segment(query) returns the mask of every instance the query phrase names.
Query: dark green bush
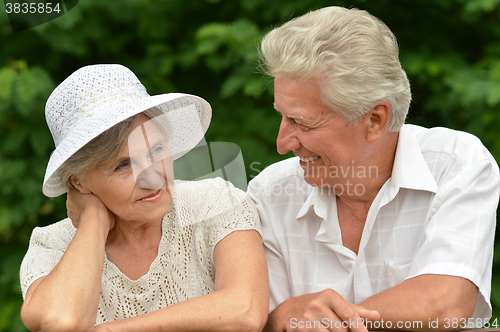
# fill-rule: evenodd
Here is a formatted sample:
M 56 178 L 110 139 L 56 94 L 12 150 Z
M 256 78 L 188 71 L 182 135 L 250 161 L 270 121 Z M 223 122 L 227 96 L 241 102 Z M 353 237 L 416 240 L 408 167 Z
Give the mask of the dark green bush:
M 257 46 L 262 35 L 273 27 L 310 10 L 332 4 L 366 9 L 386 22 L 398 38 L 401 46 L 401 60 L 412 82 L 413 100 L 408 121 L 428 127 L 445 126 L 470 132 L 478 136 L 500 161 L 500 136 L 496 131 L 500 126 L 500 0 L 436 0 L 431 2 L 410 0 L 389 1 L 257 0 L 84 0 L 66 14 L 46 24 L 13 34 L 5 11 L 0 14 L 0 143 L 0 331 L 25 331 L 19 317 L 19 310 L 22 303 L 18 281 L 19 264 L 26 250 L 32 228 L 37 225 L 46 225 L 65 217 L 64 198 L 50 199 L 42 195 L 41 187 L 46 165 L 54 144 L 44 120 L 44 102 L 54 87 L 77 68 L 93 63 L 121 63 L 132 69 L 146 86 L 150 94 L 170 92 L 184 92 L 200 95 L 212 104 L 214 111 L 212 124 L 207 134 L 207 141 L 227 141 L 236 143 L 241 147 L 249 179 L 266 166 L 283 158 L 276 153 L 275 142 L 280 119 L 272 109 L 272 81 L 258 72 Z M 500 252 L 495 259 L 492 290 L 494 317 L 500 317 Z

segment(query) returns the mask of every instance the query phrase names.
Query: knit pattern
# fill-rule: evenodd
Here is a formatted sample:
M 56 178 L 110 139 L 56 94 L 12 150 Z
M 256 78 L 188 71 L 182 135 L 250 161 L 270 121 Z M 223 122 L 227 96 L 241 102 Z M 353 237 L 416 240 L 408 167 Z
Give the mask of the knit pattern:
M 215 270 L 213 259 L 213 250 L 217 243 L 227 235 L 238 230 L 260 230 L 258 214 L 252 202 L 244 193 L 221 178 L 200 181 L 176 183 L 170 209 L 162 224 L 162 236 L 159 246 L 158 255 L 151 265 L 148 273 L 137 280 L 130 280 L 105 256 L 96 324 L 132 317 L 164 308 L 188 299 L 214 292 Z M 44 227 L 35 228 L 32 234 L 28 251 L 21 266 L 20 276 L 22 292 L 24 298 L 30 285 L 37 279 L 50 273 L 60 260 L 76 231 L 69 219 L 65 219 L 57 223 Z

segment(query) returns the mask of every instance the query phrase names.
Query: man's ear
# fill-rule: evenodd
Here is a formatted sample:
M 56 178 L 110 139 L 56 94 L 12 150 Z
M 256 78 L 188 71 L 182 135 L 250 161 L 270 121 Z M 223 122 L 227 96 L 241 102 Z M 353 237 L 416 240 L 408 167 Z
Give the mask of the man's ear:
M 92 192 L 88 189 L 86 187 L 79 178 L 73 175 L 71 176 L 70 176 L 69 180 L 72 186 L 81 193 L 84 194 L 88 194 Z
M 386 101 L 380 101 L 366 114 L 364 119 L 365 123 L 366 133 L 368 142 L 372 143 L 378 140 L 385 132 L 389 123 L 390 118 L 391 114 L 391 108 L 390 104 Z

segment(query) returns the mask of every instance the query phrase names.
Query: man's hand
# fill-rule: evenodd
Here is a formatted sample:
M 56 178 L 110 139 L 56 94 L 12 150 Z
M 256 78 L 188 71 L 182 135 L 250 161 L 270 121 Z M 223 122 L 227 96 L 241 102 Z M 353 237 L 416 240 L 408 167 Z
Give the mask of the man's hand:
M 343 299 L 338 293 L 330 289 L 327 289 L 323 291 L 291 298 L 279 305 L 270 315 L 264 331 L 327 331 L 341 331 L 366 332 L 367 330 L 363 323 L 366 319 L 374 321 L 379 320 L 380 316 L 378 312 L 369 310 L 361 306 L 352 304 Z
M 107 208 L 98 197 L 92 194 L 82 194 L 77 190 L 72 188 L 68 190 L 66 203 L 67 213 L 68 216 L 71 220 L 74 227 L 78 228 L 80 224 L 82 214 L 87 211 L 93 211 L 103 216 L 105 220 L 109 223 L 109 231 L 114 227 L 115 217 L 113 213 L 107 209 Z

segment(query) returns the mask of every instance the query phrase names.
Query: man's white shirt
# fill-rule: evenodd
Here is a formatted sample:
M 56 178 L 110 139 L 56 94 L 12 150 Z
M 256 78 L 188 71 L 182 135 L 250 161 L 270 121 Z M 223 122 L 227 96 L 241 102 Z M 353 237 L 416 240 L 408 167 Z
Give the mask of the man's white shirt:
M 382 187 L 371 205 L 363 231 L 358 254 L 343 246 L 336 208 L 336 195 L 327 188 L 312 187 L 305 182 L 298 158 L 291 158 L 271 165 L 250 181 L 248 193 L 255 202 L 261 216 L 263 240 L 268 263 L 271 293 L 270 310 L 289 298 L 330 288 L 336 291 L 351 303 L 358 303 L 373 295 L 396 285 L 409 278 L 424 274 L 439 274 L 463 277 L 473 282 L 480 289 L 473 318 L 489 318 L 491 314 L 490 298 L 494 235 L 499 194 L 499 170 L 495 160 L 478 139 L 472 135 L 443 128 L 428 129 L 412 125 L 404 125 L 400 131 L 392 174 Z M 364 176 L 377 176 L 374 169 L 366 169 Z M 342 172 L 362 172 L 359 168 Z

